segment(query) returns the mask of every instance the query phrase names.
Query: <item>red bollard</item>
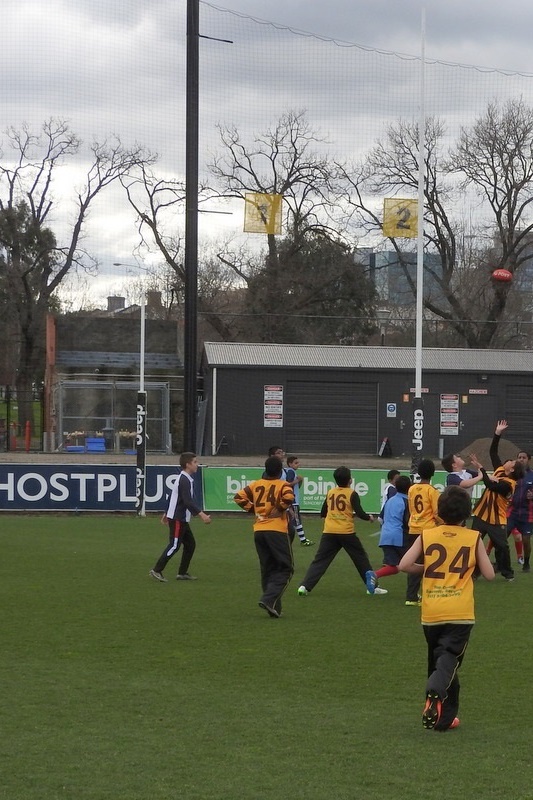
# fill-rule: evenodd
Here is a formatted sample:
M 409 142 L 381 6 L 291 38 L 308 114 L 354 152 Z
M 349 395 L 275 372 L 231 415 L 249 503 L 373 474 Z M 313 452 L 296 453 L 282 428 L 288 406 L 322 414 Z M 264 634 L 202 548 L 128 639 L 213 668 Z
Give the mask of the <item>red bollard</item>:
M 29 420 L 27 420 L 25 426 L 25 450 L 28 454 L 30 452 L 31 442 L 31 424 Z

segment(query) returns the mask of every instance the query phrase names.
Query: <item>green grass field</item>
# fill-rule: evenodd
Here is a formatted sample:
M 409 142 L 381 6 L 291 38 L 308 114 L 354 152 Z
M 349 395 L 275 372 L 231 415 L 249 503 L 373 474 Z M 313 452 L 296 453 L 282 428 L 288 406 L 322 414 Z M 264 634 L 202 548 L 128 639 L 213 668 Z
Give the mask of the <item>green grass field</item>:
M 469 798 L 533 799 L 530 753 L 531 710 L 530 683 L 533 575 L 518 574 L 514 584 L 477 582 L 477 622 L 462 671 L 461 728 L 441 734 L 421 728 L 425 675 L 425 646 L 419 623 L 419 609 L 404 606 L 405 575 L 383 580 L 389 595 L 369 598 L 346 554 L 341 554 L 311 595 L 300 599 L 295 592 L 316 549 L 295 547 L 296 573 L 285 597 L 283 619 L 273 621 L 256 605 L 259 593 L 258 566 L 248 517 L 216 518 L 210 527 L 194 523 L 198 546 L 191 570 L 199 581 L 158 583 L 147 576 L 166 541 L 166 530 L 155 517 L 91 516 L 19 516 L 1 517 L 1 684 L 3 689 L 0 794 L 7 800 L 160 800 L 179 797 L 188 800 L 418 800 L 465 800 Z M 380 563 L 374 524 L 360 524 L 359 531 L 374 564 Z M 307 534 L 318 540 L 319 520 L 307 521 Z M 177 558 L 167 567 L 167 578 L 176 576 Z

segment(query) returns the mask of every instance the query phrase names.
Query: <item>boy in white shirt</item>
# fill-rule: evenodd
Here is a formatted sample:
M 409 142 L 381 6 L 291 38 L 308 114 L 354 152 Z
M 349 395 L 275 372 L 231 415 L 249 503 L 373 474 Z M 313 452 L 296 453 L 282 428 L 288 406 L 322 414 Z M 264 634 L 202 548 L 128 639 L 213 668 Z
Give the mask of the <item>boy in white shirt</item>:
M 446 480 L 446 486 L 456 485 L 467 490 L 471 497 L 473 486 L 482 481 L 482 472 L 472 469 L 465 469 L 465 461 L 457 454 L 448 454 L 442 460 L 442 467 L 448 474 Z

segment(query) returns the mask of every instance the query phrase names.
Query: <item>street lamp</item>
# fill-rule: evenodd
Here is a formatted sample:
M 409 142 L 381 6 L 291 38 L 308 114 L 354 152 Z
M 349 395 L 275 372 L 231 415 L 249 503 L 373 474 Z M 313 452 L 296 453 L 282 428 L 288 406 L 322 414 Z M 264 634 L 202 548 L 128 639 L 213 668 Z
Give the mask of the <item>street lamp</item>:
M 391 310 L 386 307 L 381 307 L 376 310 L 376 317 L 380 324 L 380 342 L 381 346 L 384 346 L 385 340 L 386 327 L 386 323 L 389 319 L 391 314 Z
M 146 420 L 147 410 L 145 384 L 145 343 L 146 321 L 146 298 L 144 288 L 141 295 L 140 344 L 139 391 L 137 396 L 136 413 L 136 427 L 135 436 L 137 460 L 136 465 L 136 511 L 139 516 L 145 516 L 145 490 L 146 468 Z M 139 268 L 139 266 L 120 262 L 113 262 L 113 266 L 122 266 Z

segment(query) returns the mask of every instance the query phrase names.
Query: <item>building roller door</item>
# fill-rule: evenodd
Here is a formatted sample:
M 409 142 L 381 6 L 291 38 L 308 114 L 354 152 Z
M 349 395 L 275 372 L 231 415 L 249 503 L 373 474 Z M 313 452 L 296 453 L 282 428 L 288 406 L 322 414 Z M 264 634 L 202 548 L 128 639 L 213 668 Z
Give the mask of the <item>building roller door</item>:
M 287 452 L 302 453 L 359 453 L 375 454 L 377 447 L 378 383 L 315 382 L 290 380 L 287 385 L 285 435 Z
M 505 415 L 509 423 L 509 430 L 503 435 L 516 444 L 518 448 L 524 448 L 531 452 L 533 448 L 533 432 L 531 402 L 531 395 L 529 387 L 520 384 L 516 385 L 509 384 L 506 388 Z

